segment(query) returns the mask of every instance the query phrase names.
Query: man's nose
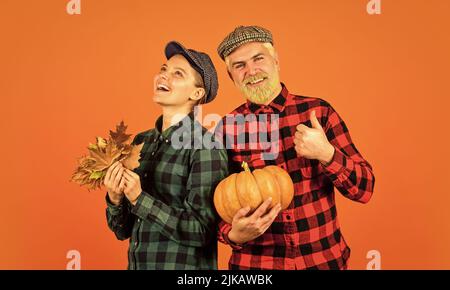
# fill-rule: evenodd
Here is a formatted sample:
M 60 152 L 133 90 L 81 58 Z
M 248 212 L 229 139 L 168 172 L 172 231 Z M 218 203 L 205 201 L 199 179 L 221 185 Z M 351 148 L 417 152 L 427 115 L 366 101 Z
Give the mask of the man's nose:
M 250 76 L 252 76 L 256 75 L 259 71 L 259 69 L 257 65 L 249 63 L 247 66 L 247 74 Z

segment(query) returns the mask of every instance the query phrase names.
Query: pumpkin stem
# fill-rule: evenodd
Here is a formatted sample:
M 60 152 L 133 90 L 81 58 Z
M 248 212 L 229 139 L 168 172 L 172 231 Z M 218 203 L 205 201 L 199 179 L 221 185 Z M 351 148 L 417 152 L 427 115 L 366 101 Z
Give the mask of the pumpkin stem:
M 241 167 L 245 170 L 243 171 L 250 172 L 249 166 L 248 166 L 247 162 L 243 161 L 241 165 Z

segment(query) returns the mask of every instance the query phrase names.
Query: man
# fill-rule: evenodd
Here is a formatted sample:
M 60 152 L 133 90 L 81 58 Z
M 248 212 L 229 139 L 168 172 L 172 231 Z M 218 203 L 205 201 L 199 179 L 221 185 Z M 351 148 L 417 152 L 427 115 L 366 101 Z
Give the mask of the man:
M 279 79 L 279 60 L 274 46 L 271 32 L 261 27 L 253 26 L 239 26 L 226 37 L 218 47 L 218 53 L 225 62 L 231 79 L 247 101 L 228 115 L 217 128 L 216 133 L 227 146 L 231 171 L 236 172 L 243 161 L 247 162 L 251 170 L 269 165 L 276 165 L 286 170 L 290 175 L 294 183 L 294 198 L 289 207 L 280 213 L 280 206 L 270 207 L 271 201 L 267 200 L 251 214 L 249 207 L 240 209 L 234 217 L 231 225 L 222 221 L 219 230 L 219 240 L 230 245 L 234 249 L 228 266 L 232 269 L 346 269 L 350 251 L 341 233 L 335 204 L 334 187 L 349 199 L 363 203 L 368 202 L 373 192 L 375 178 L 370 165 L 361 155 L 352 141 L 348 130 L 344 122 L 330 104 L 321 99 L 291 94 L 286 87 Z M 269 132 L 270 148 L 258 136 L 261 130 Z M 246 124 L 232 122 L 230 116 L 245 116 Z M 245 144 L 238 144 L 245 137 Z

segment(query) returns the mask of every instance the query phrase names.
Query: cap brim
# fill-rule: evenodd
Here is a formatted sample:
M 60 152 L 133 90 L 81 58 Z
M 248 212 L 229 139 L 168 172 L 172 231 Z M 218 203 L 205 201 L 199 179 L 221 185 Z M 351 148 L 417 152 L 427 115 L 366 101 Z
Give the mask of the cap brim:
M 187 51 L 186 48 L 179 43 L 175 41 L 172 41 L 168 43 L 165 48 L 165 55 L 167 59 L 169 59 L 173 56 L 177 54 L 180 54 L 187 55 Z
M 183 55 L 194 68 L 197 71 L 203 76 L 204 72 L 202 68 L 196 62 L 185 47 L 178 42 L 174 41 L 170 41 L 166 46 L 165 51 L 165 55 L 167 59 L 169 59 L 173 56 L 178 54 Z

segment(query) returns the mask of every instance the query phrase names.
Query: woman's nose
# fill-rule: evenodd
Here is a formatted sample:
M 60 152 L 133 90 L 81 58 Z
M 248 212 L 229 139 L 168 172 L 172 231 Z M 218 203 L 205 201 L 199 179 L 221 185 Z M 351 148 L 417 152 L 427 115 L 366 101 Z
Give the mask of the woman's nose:
M 161 76 L 159 77 L 165 80 L 169 79 L 168 78 L 167 73 L 165 72 L 160 72 L 159 76 Z

